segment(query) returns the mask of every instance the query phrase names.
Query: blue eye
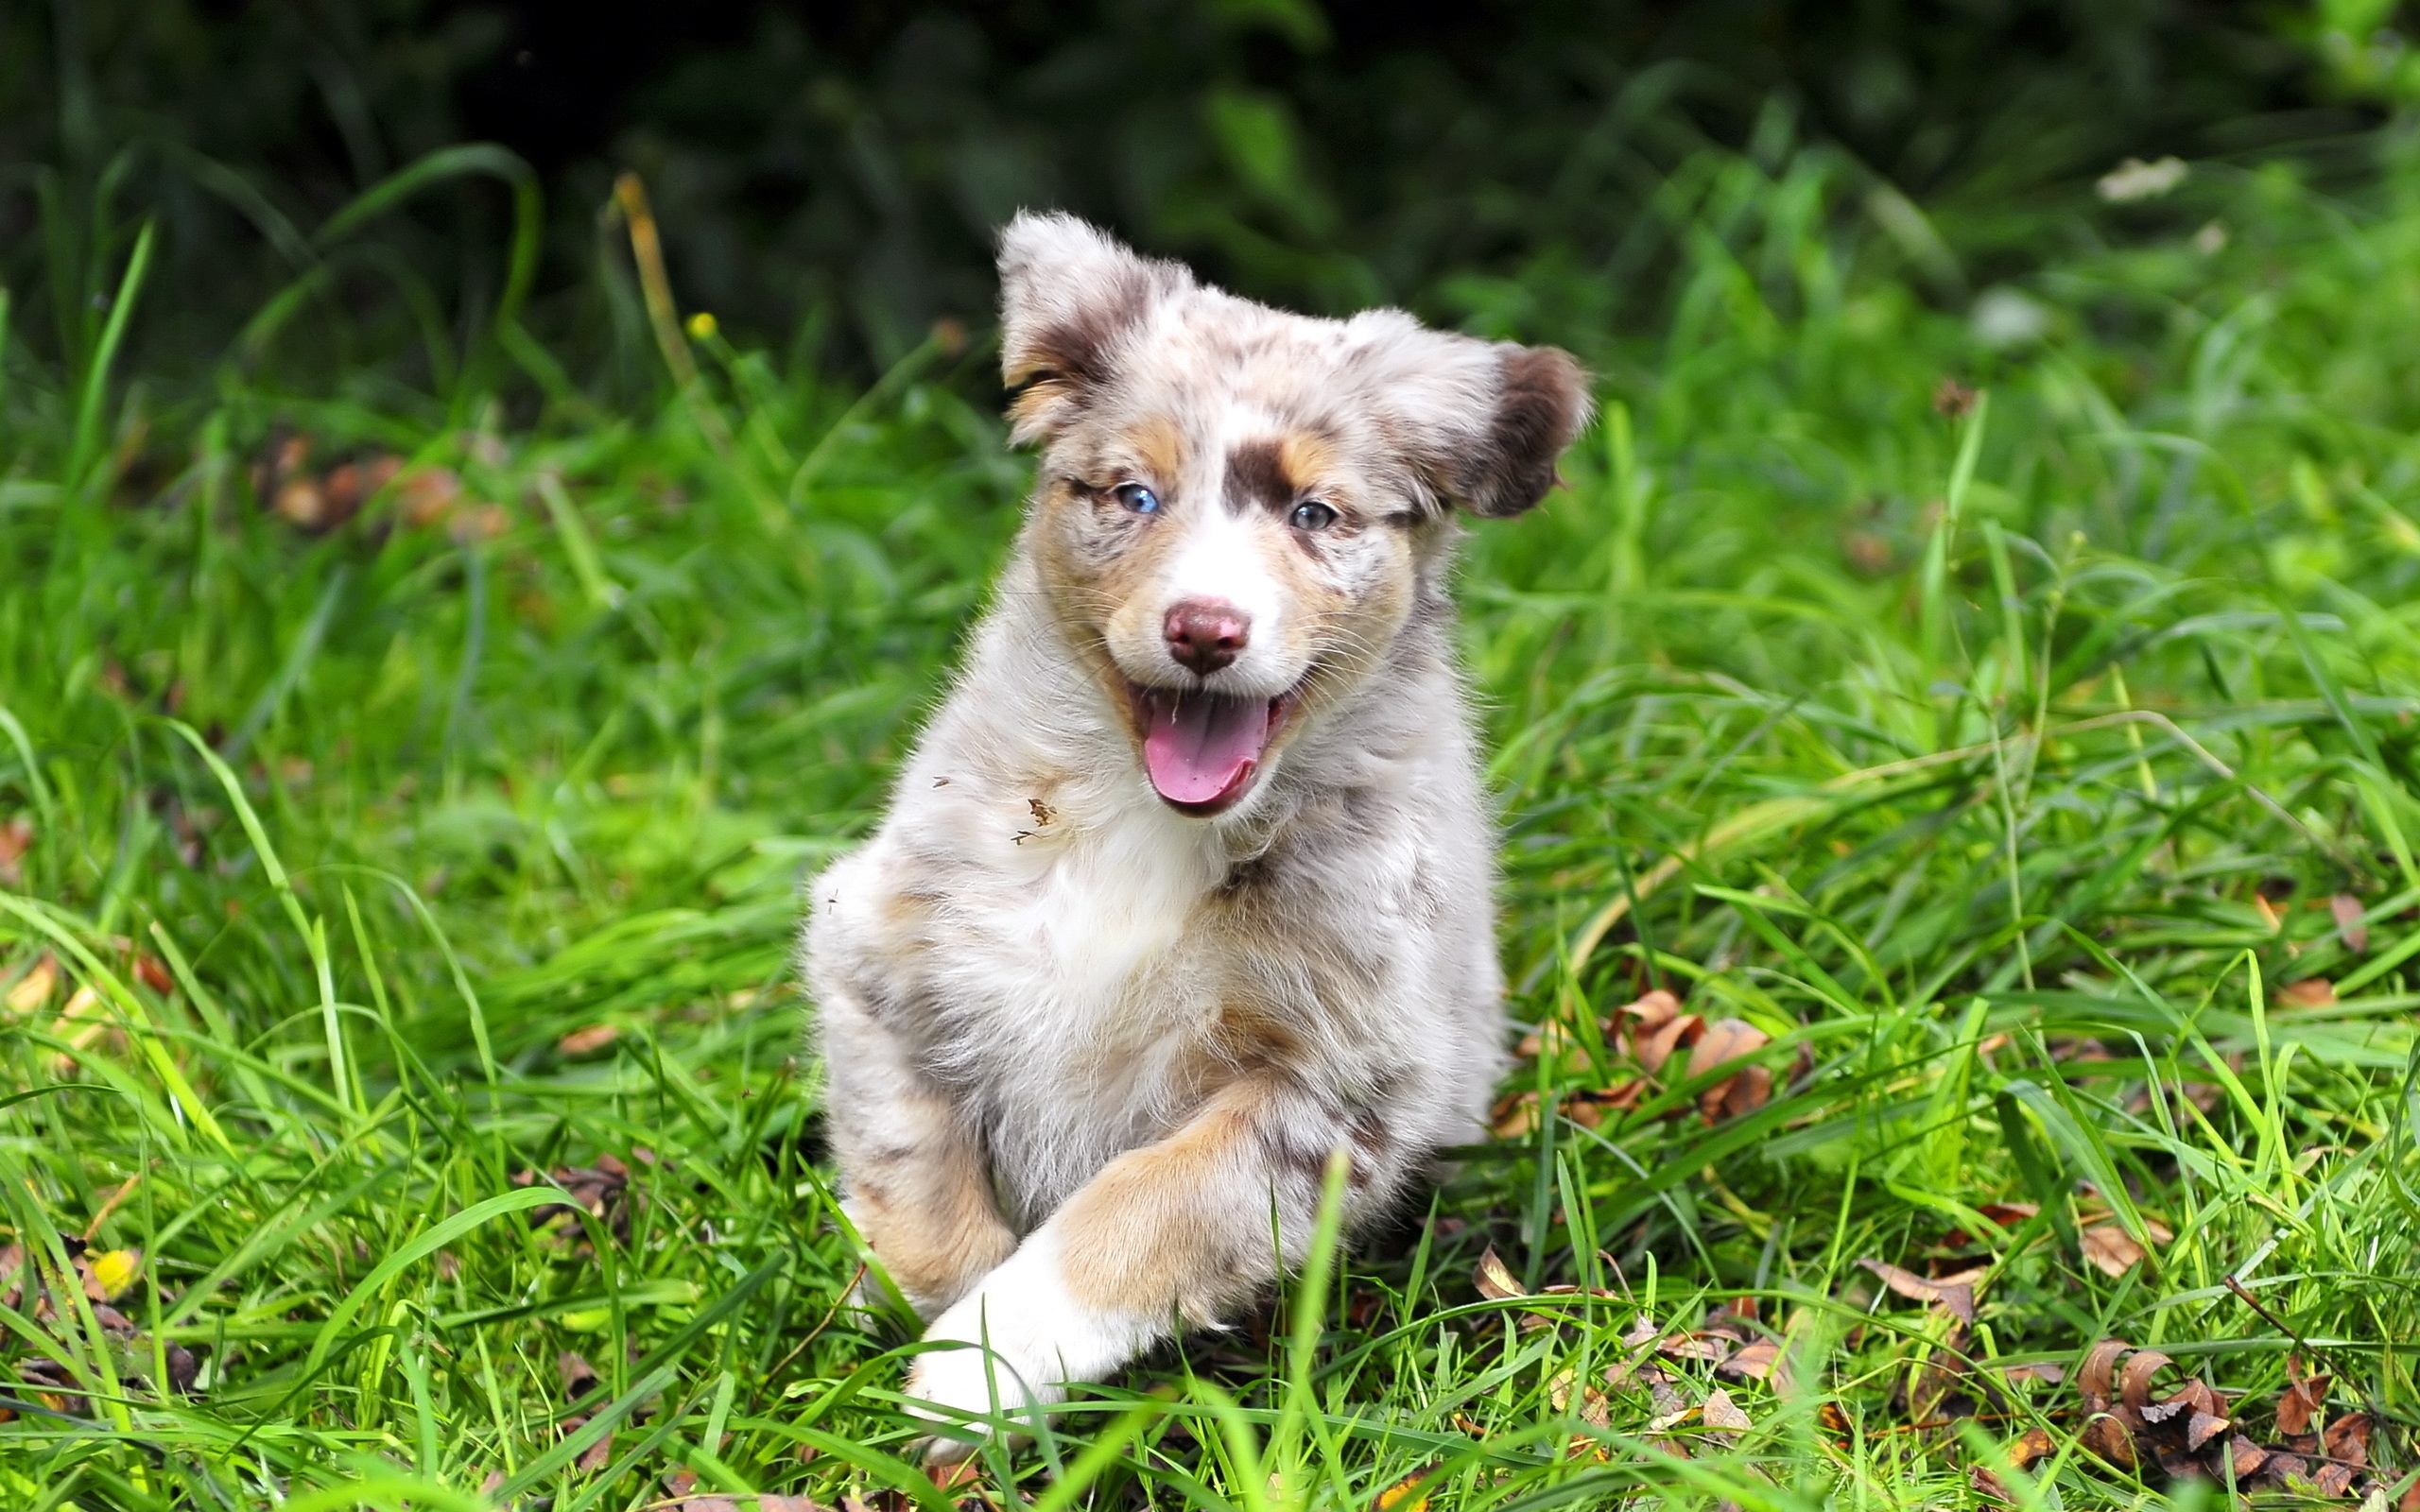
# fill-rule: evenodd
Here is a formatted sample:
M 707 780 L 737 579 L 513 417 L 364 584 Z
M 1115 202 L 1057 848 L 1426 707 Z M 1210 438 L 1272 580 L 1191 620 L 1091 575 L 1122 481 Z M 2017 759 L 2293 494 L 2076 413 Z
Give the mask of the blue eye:
M 1307 531 L 1322 530 L 1332 524 L 1338 518 L 1337 511 L 1327 505 L 1315 500 L 1305 502 L 1297 506 L 1292 512 L 1289 522 L 1297 528 Z
M 1128 482 L 1118 485 L 1110 490 L 1112 496 L 1125 508 L 1131 512 L 1147 515 L 1156 513 L 1160 507 L 1160 500 L 1151 490 L 1138 483 Z

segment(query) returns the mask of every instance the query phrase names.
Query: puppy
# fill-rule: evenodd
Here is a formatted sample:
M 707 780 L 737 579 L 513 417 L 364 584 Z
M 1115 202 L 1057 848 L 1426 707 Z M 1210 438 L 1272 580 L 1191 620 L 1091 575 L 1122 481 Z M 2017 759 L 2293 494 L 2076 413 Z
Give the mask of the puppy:
M 1331 1151 L 1348 1153 L 1347 1224 L 1377 1217 L 1419 1179 L 1437 1147 L 1479 1138 L 1505 1040 L 1493 922 L 1494 839 L 1452 642 L 1453 508 L 1498 519 L 1536 505 L 1590 407 L 1582 371 L 1565 352 L 1434 333 L 1392 309 L 1335 321 L 1283 313 L 1200 284 L 1183 266 L 1143 259 L 1068 215 L 1022 214 L 1002 236 L 1003 366 L 1015 441 L 1043 449 L 1028 519 L 954 686 L 905 767 L 880 829 L 812 884 L 803 952 L 828 1071 L 828 1122 L 852 1220 L 938 1345 L 916 1358 L 908 1391 L 941 1409 L 1024 1411 L 1116 1369 L 1185 1321 L 1212 1327 L 1267 1288 L 1307 1246 Z

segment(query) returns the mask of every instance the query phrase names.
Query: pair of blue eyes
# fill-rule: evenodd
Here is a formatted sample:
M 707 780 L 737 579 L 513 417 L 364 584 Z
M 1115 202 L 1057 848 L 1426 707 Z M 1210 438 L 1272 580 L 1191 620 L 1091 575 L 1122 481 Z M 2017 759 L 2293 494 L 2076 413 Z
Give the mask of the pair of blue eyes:
M 1130 512 L 1145 515 L 1159 513 L 1162 503 L 1154 491 L 1140 483 L 1127 482 L 1110 490 L 1112 497 Z M 1289 522 L 1294 527 L 1308 531 L 1322 530 L 1334 524 L 1339 515 L 1331 507 L 1315 500 L 1298 504 L 1289 515 Z

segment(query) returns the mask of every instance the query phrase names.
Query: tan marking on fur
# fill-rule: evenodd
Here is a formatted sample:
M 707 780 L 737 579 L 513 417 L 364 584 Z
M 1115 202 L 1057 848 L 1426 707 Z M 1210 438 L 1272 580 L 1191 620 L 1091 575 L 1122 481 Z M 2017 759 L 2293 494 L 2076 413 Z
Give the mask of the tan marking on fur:
M 1342 468 L 1342 459 L 1324 438 L 1307 432 L 1290 431 L 1281 437 L 1279 442 L 1279 462 L 1283 473 L 1297 490 L 1318 490 L 1330 486 Z
M 1120 1156 L 1066 1203 L 1054 1221 L 1063 1226 L 1067 1285 L 1079 1303 L 1126 1315 L 1163 1315 L 1174 1307 L 1198 1323 L 1209 1324 L 1257 1282 L 1258 1276 L 1241 1274 L 1235 1235 L 1224 1227 L 1234 1216 L 1203 1198 L 1233 1185 L 1237 1168 L 1254 1160 L 1254 1112 L 1269 1091 L 1256 1083 L 1242 1080 L 1220 1091 L 1196 1119 L 1167 1140 Z
M 893 1158 L 862 1158 L 852 1165 L 850 1196 L 859 1228 L 905 1296 L 935 1310 L 959 1297 L 1014 1250 L 1018 1240 L 996 1212 L 982 1160 L 972 1143 L 960 1137 L 919 1144 Z
M 1151 415 L 1139 421 L 1123 438 L 1139 462 L 1148 479 L 1157 488 L 1165 490 L 1183 474 L 1186 450 L 1182 430 L 1165 415 Z

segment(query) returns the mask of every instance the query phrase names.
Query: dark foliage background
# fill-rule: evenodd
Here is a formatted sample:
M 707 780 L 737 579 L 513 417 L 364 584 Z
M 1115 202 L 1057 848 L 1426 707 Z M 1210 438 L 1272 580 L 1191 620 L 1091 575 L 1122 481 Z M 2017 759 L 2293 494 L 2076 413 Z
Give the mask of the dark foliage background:
M 20 0 L 0 9 L 0 272 L 19 293 L 19 335 L 72 366 L 93 338 L 96 268 L 116 261 L 142 214 L 159 215 L 164 238 L 139 358 L 148 372 L 199 371 L 302 264 L 311 230 L 382 177 L 449 142 L 493 140 L 529 163 L 544 190 L 544 242 L 528 324 L 585 377 L 648 381 L 640 327 L 598 219 L 617 170 L 637 169 L 654 197 L 678 292 L 735 329 L 857 369 L 891 362 L 942 316 L 980 323 L 990 305 L 989 232 L 1019 205 L 1065 205 L 1251 293 L 1320 309 L 1408 301 L 1436 318 L 1558 335 L 1633 324 L 1659 290 L 1656 201 L 1693 149 L 1710 141 L 1775 153 L 1810 138 L 1837 145 L 1848 171 L 1925 205 L 1939 245 L 1874 198 L 1940 298 L 2022 267 L 2120 155 L 2311 152 L 2366 120 L 2337 97 L 2283 10 L 2199 0 L 1475 0 L 1447 6 L 1301 0 L 1028 0 L 667 6 L 640 0 Z M 462 177 L 383 217 L 376 249 L 343 271 L 327 373 L 390 352 L 409 368 L 416 323 L 475 332 L 501 294 L 511 198 L 499 180 Z

